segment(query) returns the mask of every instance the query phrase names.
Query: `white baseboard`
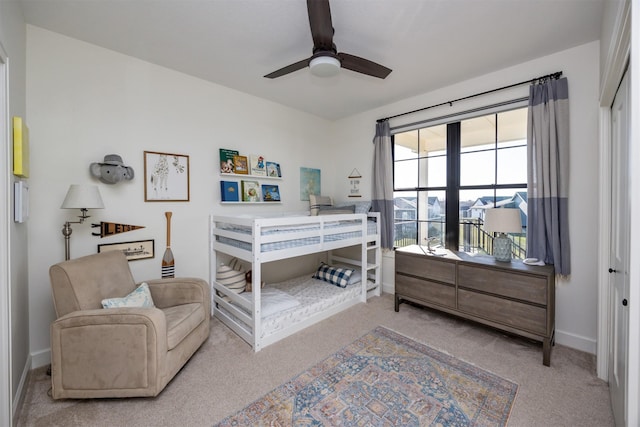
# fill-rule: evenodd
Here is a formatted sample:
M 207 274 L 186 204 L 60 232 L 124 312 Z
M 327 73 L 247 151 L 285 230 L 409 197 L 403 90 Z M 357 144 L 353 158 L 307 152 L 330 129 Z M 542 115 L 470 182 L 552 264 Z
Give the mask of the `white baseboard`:
M 558 330 L 556 328 L 555 335 L 555 342 L 562 345 L 585 352 L 595 355 L 597 350 L 597 341 L 594 339 Z
M 31 369 L 34 369 L 51 364 L 51 352 L 49 348 L 35 352 L 31 353 L 31 365 L 32 363 Z
M 21 406 L 25 396 L 26 390 L 26 384 L 28 377 L 32 364 L 32 357 L 28 356 L 21 375 L 15 395 L 13 400 L 12 411 L 13 416 L 12 417 L 14 426 L 18 416 L 18 411 Z
M 394 284 L 389 284 L 383 283 L 382 286 L 382 292 L 394 295 L 395 293 L 395 288 Z

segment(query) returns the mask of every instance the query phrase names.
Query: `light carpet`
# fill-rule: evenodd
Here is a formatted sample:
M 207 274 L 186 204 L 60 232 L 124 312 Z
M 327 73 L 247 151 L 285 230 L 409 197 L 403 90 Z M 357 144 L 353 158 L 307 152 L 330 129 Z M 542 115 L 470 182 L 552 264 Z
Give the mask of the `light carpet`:
M 509 417 L 508 427 L 602 427 L 614 425 L 607 384 L 595 376 L 595 356 L 560 345 L 553 346 L 550 368 L 542 365 L 541 345 L 435 311 L 402 304 L 399 312 L 395 312 L 393 295 L 385 294 L 381 297 L 375 297 L 254 353 L 250 346 L 217 319 L 212 319 L 211 336 L 157 398 L 62 400 L 54 401 L 47 395 L 51 382 L 44 366 L 31 371 L 25 383 L 24 399 L 17 412 L 17 427 L 111 427 L 115 426 L 150 427 L 210 427 L 340 350 L 380 325 L 508 379 L 518 384 L 518 392 Z
M 218 426 L 343 426 L 505 426 L 519 386 L 514 383 L 385 328 L 378 327 L 236 413 L 220 422 Z

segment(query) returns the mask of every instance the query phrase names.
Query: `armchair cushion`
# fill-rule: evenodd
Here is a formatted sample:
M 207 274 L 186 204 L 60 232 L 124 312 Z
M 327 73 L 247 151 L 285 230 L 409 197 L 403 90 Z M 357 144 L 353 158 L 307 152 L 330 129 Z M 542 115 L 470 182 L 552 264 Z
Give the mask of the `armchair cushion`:
M 172 350 L 199 324 L 205 320 L 206 315 L 202 304 L 196 303 L 190 303 L 167 308 L 162 310 L 165 316 L 167 325 L 167 346 L 168 350 Z

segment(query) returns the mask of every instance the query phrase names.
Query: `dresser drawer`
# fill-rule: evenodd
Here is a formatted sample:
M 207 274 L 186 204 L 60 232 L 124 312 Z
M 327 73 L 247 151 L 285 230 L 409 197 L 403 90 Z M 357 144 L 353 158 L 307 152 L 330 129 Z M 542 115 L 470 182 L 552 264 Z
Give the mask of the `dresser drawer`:
M 545 336 L 547 335 L 547 328 L 546 321 L 547 311 L 543 308 L 501 298 L 459 289 L 458 292 L 458 309 L 466 313 L 516 328 L 522 330 Z
M 433 259 L 428 256 L 420 256 L 404 254 L 397 252 L 395 262 L 396 272 L 425 278 L 431 280 L 439 281 L 455 285 L 456 264 L 452 262 L 447 262 L 440 259 Z
M 458 286 L 490 293 L 542 305 L 547 305 L 547 280 L 545 277 L 516 273 L 512 271 L 503 271 L 495 269 L 490 269 L 464 264 L 458 264 Z
M 395 287 L 395 291 L 398 295 L 426 302 L 440 305 L 455 308 L 455 287 L 426 280 L 419 279 L 414 277 L 396 274 Z

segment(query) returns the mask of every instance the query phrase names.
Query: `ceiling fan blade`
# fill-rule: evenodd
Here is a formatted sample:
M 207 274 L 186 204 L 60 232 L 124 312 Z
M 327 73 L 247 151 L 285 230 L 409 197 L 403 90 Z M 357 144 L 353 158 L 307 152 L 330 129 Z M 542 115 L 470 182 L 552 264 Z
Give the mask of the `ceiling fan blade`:
M 333 42 L 334 29 L 332 24 L 330 8 L 328 0 L 307 0 L 307 5 L 311 32 L 314 44 L 313 51 L 320 50 L 331 50 L 335 51 L 335 46 Z
M 304 68 L 308 66 L 310 58 L 306 59 L 302 60 L 293 64 L 289 65 L 271 73 L 264 76 L 266 78 L 274 79 L 299 70 Z
M 337 55 L 341 62 L 341 67 L 353 71 L 379 78 L 384 79 L 393 71 L 386 67 L 369 60 L 357 56 L 344 53 L 338 53 Z

